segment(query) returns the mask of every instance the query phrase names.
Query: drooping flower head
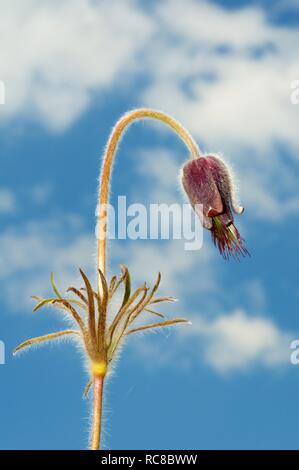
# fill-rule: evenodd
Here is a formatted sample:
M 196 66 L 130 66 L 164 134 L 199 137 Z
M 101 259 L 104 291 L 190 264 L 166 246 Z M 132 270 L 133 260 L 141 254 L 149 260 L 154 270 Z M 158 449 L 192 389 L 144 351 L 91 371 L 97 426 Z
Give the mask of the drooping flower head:
M 203 227 L 211 231 L 212 240 L 217 247 L 224 258 L 227 259 L 231 256 L 237 258 L 249 254 L 237 229 L 234 224 L 233 212 L 240 214 L 245 210 L 235 202 L 235 192 L 233 180 L 231 172 L 228 166 L 218 157 L 212 155 L 208 155 L 189 160 L 184 165 L 182 169 L 182 184 L 191 204 L 195 211 L 199 216 L 202 223 Z

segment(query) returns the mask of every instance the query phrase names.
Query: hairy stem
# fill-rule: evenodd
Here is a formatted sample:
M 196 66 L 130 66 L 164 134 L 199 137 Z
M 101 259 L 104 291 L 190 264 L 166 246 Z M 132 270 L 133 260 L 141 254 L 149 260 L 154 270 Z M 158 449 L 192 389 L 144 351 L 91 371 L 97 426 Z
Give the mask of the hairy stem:
M 98 267 L 105 276 L 106 264 L 106 251 L 107 215 L 107 207 L 109 200 L 109 195 L 110 179 L 113 160 L 117 149 L 118 144 L 126 128 L 135 121 L 142 119 L 151 119 L 158 120 L 165 124 L 169 127 L 180 137 L 187 147 L 192 156 L 196 157 L 200 155 L 200 151 L 195 141 L 186 129 L 177 121 L 163 112 L 145 108 L 141 108 L 126 113 L 116 124 L 110 135 L 105 151 L 104 155 L 102 171 L 100 179 L 98 217 Z M 99 291 L 101 291 L 101 282 L 99 278 Z
M 109 198 L 110 179 L 113 161 L 120 140 L 127 127 L 135 121 L 142 119 L 151 119 L 160 121 L 172 129 L 180 138 L 185 144 L 191 156 L 196 158 L 200 155 L 200 151 L 195 141 L 186 129 L 177 121 L 163 112 L 151 109 L 142 108 L 140 109 L 132 110 L 121 117 L 110 134 L 104 154 L 102 170 L 100 178 L 99 195 L 97 239 L 98 239 L 98 294 L 101 299 L 108 298 L 108 290 L 103 287 L 103 278 L 105 282 L 106 266 L 106 255 L 107 213 Z M 98 375 L 94 375 L 94 393 L 93 414 L 92 437 L 91 449 L 95 450 L 100 448 L 100 441 L 104 376 Z M 99 351 L 105 350 L 105 345 L 106 319 L 105 308 L 102 308 L 100 313 L 98 332 Z
M 92 425 L 91 449 L 92 450 L 100 450 L 101 434 L 102 409 L 103 396 L 104 382 L 104 377 L 100 376 L 94 376 L 94 393 Z

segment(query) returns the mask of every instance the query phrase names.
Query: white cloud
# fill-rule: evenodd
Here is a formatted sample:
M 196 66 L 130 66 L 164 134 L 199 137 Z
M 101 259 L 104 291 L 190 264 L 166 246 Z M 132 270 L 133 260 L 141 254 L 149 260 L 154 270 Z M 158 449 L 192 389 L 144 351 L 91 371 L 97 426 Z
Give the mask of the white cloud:
M 177 117 L 197 138 L 204 151 L 224 152 L 240 175 L 240 196 L 250 216 L 277 221 L 299 212 L 299 203 L 297 195 L 297 182 L 290 164 L 281 153 L 278 143 L 282 142 L 292 158 L 294 166 L 298 164 L 299 145 L 298 128 L 299 107 L 290 103 L 291 83 L 299 74 L 296 45 L 299 39 L 299 28 L 278 27 L 269 23 L 263 10 L 255 7 L 230 11 L 205 1 L 187 0 L 183 2 L 173 0 L 158 3 L 156 10 L 157 23 L 164 32 L 156 41 L 149 52 L 149 65 L 153 78 L 143 95 L 143 102 L 149 106 L 162 108 Z
M 192 328 L 184 331 L 185 334 L 197 336 L 199 341 L 204 341 L 203 351 L 206 362 L 218 372 L 225 373 L 232 371 L 245 370 L 253 366 L 257 366 L 274 367 L 280 365 L 287 365 L 289 362 L 290 352 L 289 345 L 293 336 L 291 333 L 282 331 L 269 319 L 258 316 L 253 316 L 241 310 L 237 310 L 229 314 L 219 316 L 213 320 L 194 319 Z
M 13 192 L 5 188 L 0 188 L 0 213 L 13 213 L 16 209 L 16 203 L 15 196 Z
M 47 295 L 51 289 L 50 280 L 50 273 L 54 272 L 58 284 L 62 291 L 73 283 L 81 285 L 80 276 L 78 272 L 79 267 L 94 275 L 94 242 L 92 237 L 83 230 L 75 217 L 64 215 L 63 220 L 60 216 L 54 219 L 35 222 L 29 222 L 23 226 L 5 229 L 0 235 L 1 256 L 0 261 L 1 298 L 11 309 L 22 311 L 29 307 L 31 295 Z
M 46 0 L 42 2 L 36 0 L 10 1 L 0 0 L 1 18 L 0 33 L 1 37 L 0 52 L 0 62 L 1 78 L 6 86 L 6 105 L 1 108 L 1 118 L 6 119 L 22 115 L 33 115 L 51 129 L 57 131 L 65 129 L 91 105 L 93 92 L 110 87 L 122 76 L 122 82 L 127 72 L 131 72 L 138 66 L 137 55 L 148 39 L 152 26 L 146 15 L 139 11 L 134 0 L 123 2 L 95 2 L 91 0 Z
M 295 192 L 295 184 L 291 182 L 285 194 L 281 195 L 283 185 L 287 178 L 284 181 L 284 176 L 289 170 L 281 168 L 280 177 L 278 173 L 276 176 L 272 174 L 273 179 L 279 178 L 276 185 L 273 185 L 269 174 L 265 176 L 265 171 L 261 174 L 259 174 L 253 170 L 247 172 L 242 181 L 241 190 L 246 206 L 249 210 L 249 216 L 255 218 L 262 220 L 267 220 L 273 222 L 277 222 L 282 221 L 293 215 L 299 214 L 299 199 Z
M 167 367 L 174 365 L 179 368 L 195 368 L 198 363 L 202 361 L 217 374 L 224 376 L 240 373 L 247 373 L 260 368 L 270 370 L 287 367 L 290 363 L 290 343 L 296 335 L 291 332 L 283 330 L 270 319 L 261 315 L 254 315 L 241 309 L 236 309 L 230 313 L 222 314 L 210 319 L 205 315 L 189 315 L 184 312 L 183 316 L 192 320 L 192 325 L 172 327 L 165 330 L 159 330 L 159 338 L 155 341 L 149 332 L 136 337 L 132 343 L 134 357 L 136 357 L 136 348 L 138 352 L 137 358 L 150 367 Z
M 212 263 L 215 253 L 207 246 L 202 250 L 196 252 L 192 251 L 185 251 L 181 241 L 168 241 L 164 242 L 138 241 L 132 242 L 134 245 L 124 251 L 121 247 L 121 240 L 113 249 L 114 257 L 117 257 L 118 262 L 127 264 L 131 271 L 134 283 L 139 284 L 143 284 L 145 280 L 149 285 L 153 285 L 157 277 L 159 270 L 162 273 L 161 290 L 165 295 L 169 295 L 177 297 L 186 296 L 196 290 L 197 293 L 208 292 L 212 292 L 214 288 L 217 277 L 217 272 L 212 267 Z
M 7 103 L 0 111 L 3 119 L 31 115 L 53 130 L 62 130 L 70 125 L 90 107 L 96 94 L 117 85 L 129 89 L 131 85 L 131 78 L 145 73 L 148 79 L 136 97 L 144 105 L 161 108 L 179 118 L 197 137 L 201 146 L 211 151 L 221 151 L 228 156 L 241 175 L 242 186 L 240 194 L 251 216 L 276 221 L 299 212 L 296 181 L 278 148 L 277 142 L 283 142 L 297 165 L 298 160 L 299 140 L 297 127 L 299 107 L 290 103 L 291 82 L 299 77 L 296 45 L 299 38 L 299 28 L 278 26 L 268 22 L 264 11 L 256 5 L 231 11 L 207 1 L 176 0 L 157 2 L 150 12 L 143 10 L 137 1 L 115 2 L 93 2 L 89 0 L 47 0 L 41 3 L 37 0 L 9 1 L 1 0 L 1 21 L 0 68 L 7 91 Z
M 11 1 L 1 0 L 1 44 L 0 65 L 7 91 L 7 105 L 1 111 L 5 117 L 35 112 L 49 127 L 58 130 L 67 127 L 90 106 L 94 91 L 106 89 L 119 82 L 119 76 L 131 76 L 138 71 L 147 72 L 152 79 L 142 97 L 148 104 L 163 108 L 177 115 L 194 132 L 206 142 L 221 149 L 228 143 L 235 146 L 246 143 L 251 147 L 266 146 L 275 139 L 286 139 L 298 147 L 297 126 L 298 109 L 290 104 L 290 83 L 298 76 L 297 51 L 293 45 L 298 41 L 299 28 L 288 28 L 271 25 L 262 9 L 255 6 L 229 11 L 208 1 L 174 0 L 157 3 L 152 13 L 144 12 L 134 0 L 123 2 L 94 2 L 90 0 L 47 0 L 41 3 L 37 0 Z M 225 48 L 226 53 L 219 54 L 219 48 Z
M 175 202 L 182 203 L 181 189 L 179 182 L 179 175 L 180 167 L 185 159 L 181 157 L 180 163 L 178 154 L 170 151 L 162 147 L 157 147 L 154 149 L 145 150 L 141 148 L 134 151 L 133 155 L 135 162 L 134 166 L 138 174 L 138 178 L 140 182 L 144 180 L 144 184 L 148 186 L 148 191 L 144 191 L 140 194 L 140 187 L 133 188 L 134 192 L 133 196 L 134 200 L 141 200 L 153 203 L 166 203 L 171 204 Z M 186 158 L 189 155 L 182 155 Z
M 190 129 L 207 142 L 221 149 L 225 144 L 231 146 L 247 145 L 251 148 L 263 148 L 280 139 L 291 141 L 298 147 L 299 142 L 297 130 L 298 109 L 290 104 L 291 82 L 299 72 L 296 50 L 292 45 L 299 40 L 299 28 L 288 29 L 267 23 L 265 14 L 259 8 L 251 7 L 231 12 L 205 1 L 188 0 L 183 3 L 177 0 L 158 3 L 157 16 L 160 21 L 160 27 L 179 38 L 172 45 L 166 34 L 153 46 L 151 64 L 155 81 L 145 94 L 147 103 L 167 109 L 177 115 Z M 225 48 L 226 52 L 219 53 L 219 48 Z

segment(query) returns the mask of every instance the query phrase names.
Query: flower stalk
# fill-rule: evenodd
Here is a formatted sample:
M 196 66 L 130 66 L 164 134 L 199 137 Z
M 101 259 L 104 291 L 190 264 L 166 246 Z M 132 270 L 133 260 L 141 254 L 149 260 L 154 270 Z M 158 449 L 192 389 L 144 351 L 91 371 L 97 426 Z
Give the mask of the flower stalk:
M 200 155 L 199 147 L 189 132 L 176 120 L 170 116 L 160 111 L 145 108 L 141 108 L 126 113 L 116 124 L 110 135 L 104 154 L 102 170 L 100 179 L 99 198 L 98 251 L 98 269 L 105 274 L 106 266 L 106 248 L 107 214 L 106 208 L 108 204 L 109 198 L 110 179 L 113 162 L 117 149 L 118 145 L 125 130 L 135 121 L 146 119 L 158 120 L 173 130 L 185 144 L 191 156 L 195 158 Z
M 104 382 L 104 376 L 99 375 L 95 375 L 93 380 L 94 386 L 93 416 L 92 431 L 91 450 L 98 450 L 100 447 L 101 438 L 102 416 L 102 409 Z

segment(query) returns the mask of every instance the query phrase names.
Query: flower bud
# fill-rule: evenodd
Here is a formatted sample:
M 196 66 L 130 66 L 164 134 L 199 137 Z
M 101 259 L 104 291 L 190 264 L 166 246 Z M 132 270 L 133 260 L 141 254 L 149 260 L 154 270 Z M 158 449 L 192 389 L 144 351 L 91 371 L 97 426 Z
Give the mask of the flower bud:
M 235 199 L 235 191 L 232 174 L 228 166 L 217 156 L 208 155 L 189 160 L 184 164 L 181 175 L 183 187 L 193 208 L 198 215 L 202 223 L 203 227 L 211 231 L 212 239 L 222 255 L 227 260 L 231 255 L 239 259 L 239 255 L 245 256 L 249 254 L 243 243 L 243 240 L 234 224 L 233 212 L 240 214 L 244 211 L 243 207 L 238 206 Z

